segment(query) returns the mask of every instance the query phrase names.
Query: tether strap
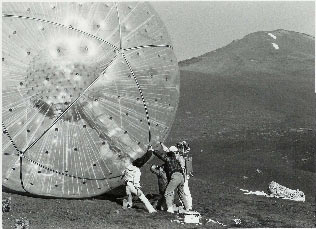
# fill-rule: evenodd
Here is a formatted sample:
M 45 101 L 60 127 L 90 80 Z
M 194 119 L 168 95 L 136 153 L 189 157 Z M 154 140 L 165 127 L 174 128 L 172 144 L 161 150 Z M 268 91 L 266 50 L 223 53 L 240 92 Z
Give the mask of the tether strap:
M 130 72 L 131 72 L 136 84 L 140 94 L 144 107 L 146 115 L 148 126 L 149 133 L 148 134 L 149 143 L 151 142 L 151 138 L 150 121 L 149 114 L 146 103 L 142 90 L 135 75 L 133 70 L 131 66 L 124 53 L 122 53 L 122 55 L 125 61 L 129 68 Z
M 157 45 L 152 44 L 148 45 L 143 45 L 134 47 L 126 48 L 122 49 L 125 51 L 135 50 L 145 48 L 151 48 L 149 47 L 154 48 L 164 47 L 172 49 L 174 48 L 170 45 L 165 44 Z
M 6 134 L 10 141 L 13 146 L 18 153 L 18 155 L 20 158 L 20 179 L 21 185 L 24 191 L 28 192 L 25 188 L 24 186 L 22 174 L 22 163 L 23 155 L 21 151 L 20 151 L 11 137 L 4 123 L 2 122 L 3 133 Z

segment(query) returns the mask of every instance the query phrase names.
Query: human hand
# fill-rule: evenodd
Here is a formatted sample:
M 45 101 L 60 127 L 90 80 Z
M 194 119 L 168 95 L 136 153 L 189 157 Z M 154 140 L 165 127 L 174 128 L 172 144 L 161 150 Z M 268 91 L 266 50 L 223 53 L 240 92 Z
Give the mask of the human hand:
M 148 147 L 148 151 L 154 151 L 153 147 L 151 147 L 153 146 L 149 144 Z

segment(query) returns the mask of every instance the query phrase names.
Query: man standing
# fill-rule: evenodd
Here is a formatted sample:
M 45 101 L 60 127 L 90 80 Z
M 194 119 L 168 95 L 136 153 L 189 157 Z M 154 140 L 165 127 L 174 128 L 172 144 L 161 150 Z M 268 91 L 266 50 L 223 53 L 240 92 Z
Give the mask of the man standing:
M 184 189 L 183 197 L 185 198 L 180 198 L 181 201 L 184 206 L 184 201 L 187 205 L 186 211 L 187 210 L 192 210 L 192 198 L 189 187 L 188 182 L 190 178 L 190 176 L 194 176 L 192 174 L 192 159 L 189 155 L 190 149 L 189 145 L 186 141 L 182 141 L 182 142 L 177 143 L 177 147 L 178 151 L 175 155 L 177 160 L 179 161 L 182 168 L 182 170 L 184 174 L 184 186 L 183 191 Z M 161 142 L 160 143 L 162 147 L 162 148 L 165 152 L 169 152 L 170 151 L 168 147 L 166 146 Z M 190 165 L 188 169 L 188 164 Z
M 177 147 L 180 153 L 178 154 L 177 155 L 177 159 L 178 159 L 185 174 L 184 191 L 184 195 L 186 199 L 188 206 L 188 210 L 192 210 L 192 198 L 189 187 L 188 183 L 191 175 L 192 177 L 192 158 L 189 157 L 190 148 L 187 142 L 186 141 L 182 141 L 182 142 L 177 143 Z M 190 166 L 187 165 L 190 163 Z
M 183 201 L 184 206 L 186 210 L 189 210 L 189 206 L 187 202 L 186 198 L 184 194 L 184 187 L 185 175 L 183 171 L 180 163 L 177 159 L 176 156 L 179 152 L 177 147 L 173 146 L 170 147 L 168 152 L 164 152 L 154 151 L 152 147 L 150 146 L 148 150 L 152 151 L 154 155 L 165 162 L 165 171 L 169 182 L 166 188 L 164 196 L 165 196 L 167 207 L 167 211 L 171 213 L 174 213 L 173 205 L 174 199 L 174 194 L 176 189 L 177 191 L 179 196 Z

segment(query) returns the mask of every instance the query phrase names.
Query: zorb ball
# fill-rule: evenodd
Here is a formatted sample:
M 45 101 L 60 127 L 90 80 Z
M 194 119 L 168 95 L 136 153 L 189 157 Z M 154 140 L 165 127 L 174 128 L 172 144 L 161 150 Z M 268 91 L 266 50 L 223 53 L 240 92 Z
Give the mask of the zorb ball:
M 179 69 L 167 31 L 159 17 L 148 3 L 131 2 L 121 3 L 81 3 L 65 2 L 53 3 L 17 2 L 11 3 L 7 2 L 2 4 L 2 153 L 2 175 L 3 185 L 12 190 L 39 195 L 72 198 L 79 198 L 99 195 L 122 184 L 121 174 L 125 167 L 125 158 L 134 161 L 144 155 L 148 145 L 165 140 L 171 128 L 175 115 L 179 97 Z

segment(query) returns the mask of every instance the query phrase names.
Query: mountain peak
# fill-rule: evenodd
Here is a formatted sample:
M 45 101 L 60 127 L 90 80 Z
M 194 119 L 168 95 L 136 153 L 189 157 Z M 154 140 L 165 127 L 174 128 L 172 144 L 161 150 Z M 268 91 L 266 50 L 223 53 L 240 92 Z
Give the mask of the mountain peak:
M 273 69 L 280 72 L 297 71 L 297 69 L 293 69 L 293 63 L 302 62 L 306 62 L 309 69 L 314 59 L 315 41 L 314 37 L 306 34 L 280 29 L 272 31 L 260 31 L 248 34 L 241 39 L 232 41 L 231 43 L 226 46 L 204 54 L 200 56 L 179 62 L 181 69 L 186 70 L 211 73 L 224 73 L 235 74 L 241 71 L 267 71 L 271 73 Z

